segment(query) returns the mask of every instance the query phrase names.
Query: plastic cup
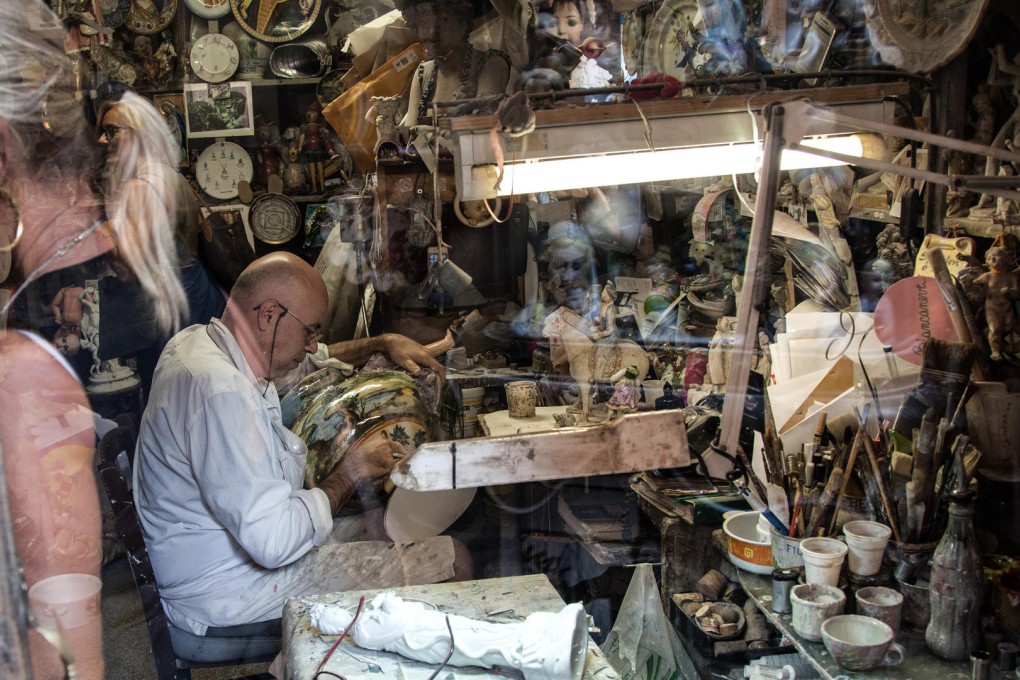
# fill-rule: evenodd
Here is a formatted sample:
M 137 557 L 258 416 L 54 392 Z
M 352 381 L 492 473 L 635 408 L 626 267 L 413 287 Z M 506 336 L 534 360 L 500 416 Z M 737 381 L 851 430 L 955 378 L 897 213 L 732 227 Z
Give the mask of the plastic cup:
M 536 412 L 537 394 L 537 386 L 535 382 L 529 381 L 512 381 L 505 385 L 508 408 L 508 414 L 510 418 L 533 418 Z
M 101 579 L 88 574 L 73 573 L 58 575 L 41 580 L 28 589 L 29 610 L 39 625 L 59 631 L 64 642 L 74 654 L 76 665 L 83 676 L 96 675 L 102 663 L 101 589 L 102 585 Z
M 846 602 L 846 597 L 842 590 L 835 586 L 820 584 L 801 584 L 793 587 L 790 594 L 792 612 L 791 617 L 791 622 L 796 633 L 805 639 L 815 642 L 821 641 L 821 626 L 824 621 L 843 612 Z
M 891 588 L 880 586 L 869 586 L 856 591 L 856 610 L 858 614 L 877 619 L 887 624 L 892 630 L 894 634 L 899 634 L 904 600 L 904 596 L 898 591 Z
M 843 525 L 843 529 L 849 553 L 848 558 L 850 572 L 860 576 L 868 576 L 875 575 L 880 571 L 885 550 L 891 536 L 891 529 L 887 526 L 880 523 L 866 520 L 856 520 Z
M 76 628 L 86 625 L 101 616 L 100 594 L 102 583 L 99 578 L 88 574 L 71 573 L 58 575 L 44 579 L 34 584 L 28 591 L 30 611 L 40 624 L 51 628 L 64 630 Z
M 802 540 L 800 546 L 804 562 L 805 580 L 806 584 L 823 584 L 837 586 L 841 569 L 848 550 L 847 545 L 833 538 L 819 537 L 813 537 Z

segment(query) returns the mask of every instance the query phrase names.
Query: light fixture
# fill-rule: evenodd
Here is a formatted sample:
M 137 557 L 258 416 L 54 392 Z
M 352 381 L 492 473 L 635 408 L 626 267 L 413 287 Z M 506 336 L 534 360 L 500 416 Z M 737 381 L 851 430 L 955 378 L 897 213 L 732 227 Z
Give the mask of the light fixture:
M 474 185 L 489 186 L 493 196 L 525 195 L 537 192 L 566 190 L 599 186 L 642 183 L 670 180 L 752 173 L 759 168 L 762 156 L 762 144 L 747 142 L 733 144 L 698 146 L 565 158 L 553 158 L 504 164 L 502 179 L 497 186 L 498 169 L 496 165 L 475 166 L 472 171 Z M 803 142 L 805 146 L 849 156 L 860 156 L 864 153 L 865 143 L 857 134 L 810 139 Z M 822 157 L 805 151 L 788 151 L 783 154 L 781 169 L 788 170 L 845 165 L 845 161 Z
M 509 139 L 493 133 L 499 122 L 494 116 L 471 116 L 447 120 L 453 144 L 456 184 L 461 201 L 597 186 L 643 183 L 756 172 L 763 156 L 759 130 L 765 129 L 761 111 L 767 104 L 801 96 L 787 91 L 645 102 L 535 111 L 535 129 L 522 138 Z M 869 121 L 893 123 L 895 110 L 891 97 L 904 96 L 908 89 L 901 83 L 814 89 L 811 97 L 840 111 Z M 782 163 L 784 170 L 845 164 L 846 160 L 833 156 L 826 160 L 807 152 L 811 144 L 844 158 L 871 154 L 853 128 L 836 131 L 806 130 L 800 150 L 785 152 Z

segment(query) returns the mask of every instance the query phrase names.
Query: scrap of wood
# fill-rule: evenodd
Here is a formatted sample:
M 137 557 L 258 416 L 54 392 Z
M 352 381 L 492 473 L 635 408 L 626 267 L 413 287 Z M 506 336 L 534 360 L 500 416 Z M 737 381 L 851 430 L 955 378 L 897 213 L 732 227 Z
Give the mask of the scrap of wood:
M 688 466 L 691 462 L 683 413 L 680 409 L 629 414 L 612 422 L 593 427 L 560 429 L 538 433 L 426 443 L 395 467 L 390 478 L 398 487 L 419 491 L 451 489 L 621 473 Z

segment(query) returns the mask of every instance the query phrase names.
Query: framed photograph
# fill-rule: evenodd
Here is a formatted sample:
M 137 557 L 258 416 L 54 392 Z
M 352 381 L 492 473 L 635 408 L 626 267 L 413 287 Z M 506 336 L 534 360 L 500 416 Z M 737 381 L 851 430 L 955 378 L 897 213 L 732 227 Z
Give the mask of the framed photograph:
M 171 134 L 180 148 L 180 154 L 178 163 L 179 167 L 188 167 L 189 161 L 185 116 L 184 93 L 173 93 L 171 94 L 158 94 L 153 96 L 153 103 L 164 117 Z
M 233 82 L 213 84 L 205 83 L 186 84 L 184 94 L 185 101 L 187 136 L 191 138 L 201 138 L 239 136 L 250 136 L 254 134 L 254 119 L 251 83 L 246 81 L 233 81 Z
M 323 247 L 332 229 L 342 223 L 339 204 L 331 203 L 318 203 L 305 205 L 305 238 L 304 247 L 311 248 Z

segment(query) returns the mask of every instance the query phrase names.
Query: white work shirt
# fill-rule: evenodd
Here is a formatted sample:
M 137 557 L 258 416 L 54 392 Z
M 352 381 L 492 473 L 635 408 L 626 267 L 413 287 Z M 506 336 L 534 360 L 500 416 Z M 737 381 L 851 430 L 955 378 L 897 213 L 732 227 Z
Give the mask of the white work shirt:
M 327 539 L 333 524 L 328 499 L 320 489 L 302 489 L 307 455 L 305 444 L 282 424 L 279 397 L 274 386 L 258 379 L 248 366 L 234 337 L 216 318 L 207 325 L 192 326 L 178 333 L 166 346 L 155 371 L 152 390 L 141 423 L 134 470 L 135 502 L 167 614 L 175 625 L 203 635 L 208 627 L 279 617 L 280 611 L 269 611 L 257 595 L 264 587 L 268 571 L 294 562 Z

